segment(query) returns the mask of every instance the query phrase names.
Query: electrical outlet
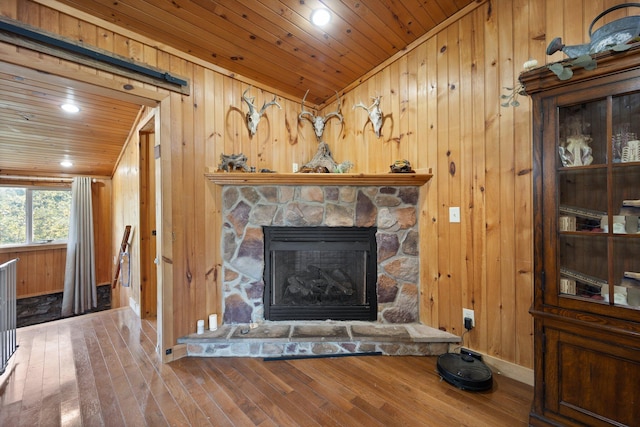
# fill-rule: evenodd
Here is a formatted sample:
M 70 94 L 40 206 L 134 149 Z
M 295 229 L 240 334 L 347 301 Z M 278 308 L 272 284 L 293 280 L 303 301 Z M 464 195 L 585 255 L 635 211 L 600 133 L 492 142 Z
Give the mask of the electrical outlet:
M 449 215 L 450 215 L 449 219 L 450 223 L 460 223 L 460 207 L 449 207 Z
M 474 310 L 470 309 L 463 308 L 462 319 L 463 317 L 463 325 L 464 323 L 464 319 L 466 318 L 470 318 L 472 323 L 472 326 L 475 327 L 475 319 Z

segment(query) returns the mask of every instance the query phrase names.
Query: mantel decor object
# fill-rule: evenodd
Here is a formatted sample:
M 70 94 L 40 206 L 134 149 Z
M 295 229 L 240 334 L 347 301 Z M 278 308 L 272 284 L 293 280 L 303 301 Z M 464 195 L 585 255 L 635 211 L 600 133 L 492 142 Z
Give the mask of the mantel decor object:
M 222 153 L 220 157 L 221 162 L 218 167 L 219 171 L 230 172 L 250 172 L 251 168 L 247 164 L 247 157 L 242 153 L 237 154 L 233 154 L 227 155 Z
M 415 173 L 415 172 L 411 167 L 411 165 L 409 161 L 405 159 L 401 160 L 397 160 L 391 165 L 390 166 L 390 172 L 393 173 Z

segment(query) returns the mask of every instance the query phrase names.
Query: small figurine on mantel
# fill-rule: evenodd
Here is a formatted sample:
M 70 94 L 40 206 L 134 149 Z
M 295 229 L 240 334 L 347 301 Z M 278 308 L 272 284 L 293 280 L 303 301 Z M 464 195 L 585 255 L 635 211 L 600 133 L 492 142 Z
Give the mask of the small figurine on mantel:
M 390 172 L 393 173 L 415 173 L 415 172 L 411 167 L 411 165 L 409 161 L 405 159 L 401 160 L 397 160 L 391 165 L 390 166 Z
M 229 155 L 221 154 L 220 158 L 221 162 L 218 167 L 219 171 L 232 172 L 250 172 L 251 168 L 247 164 L 247 157 L 242 153 L 237 154 L 231 154 Z
M 348 161 L 345 161 L 341 163 L 337 163 L 333 158 L 328 145 L 324 142 L 320 142 L 317 151 L 312 160 L 301 167 L 299 173 L 346 173 L 354 166 L 352 162 Z

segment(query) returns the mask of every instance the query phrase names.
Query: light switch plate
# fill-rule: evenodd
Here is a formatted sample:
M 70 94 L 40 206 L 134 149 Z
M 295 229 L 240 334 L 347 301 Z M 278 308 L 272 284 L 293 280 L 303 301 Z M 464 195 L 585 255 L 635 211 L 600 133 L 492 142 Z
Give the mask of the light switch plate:
M 450 223 L 460 223 L 460 207 L 450 207 L 449 210 L 449 219 Z

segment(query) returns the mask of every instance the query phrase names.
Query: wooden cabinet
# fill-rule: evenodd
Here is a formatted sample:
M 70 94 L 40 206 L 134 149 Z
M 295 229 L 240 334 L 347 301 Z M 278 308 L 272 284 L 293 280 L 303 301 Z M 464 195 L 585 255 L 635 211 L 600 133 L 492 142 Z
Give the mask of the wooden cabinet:
M 640 216 L 640 47 L 636 45 L 624 52 L 598 54 L 596 70 L 575 69 L 572 79 L 561 81 L 545 67 L 524 73 L 520 79 L 533 102 L 533 141 L 535 292 L 532 313 L 535 325 L 535 397 L 530 418 L 530 425 L 590 425 L 639 425 L 640 421 L 640 230 L 638 220 Z

